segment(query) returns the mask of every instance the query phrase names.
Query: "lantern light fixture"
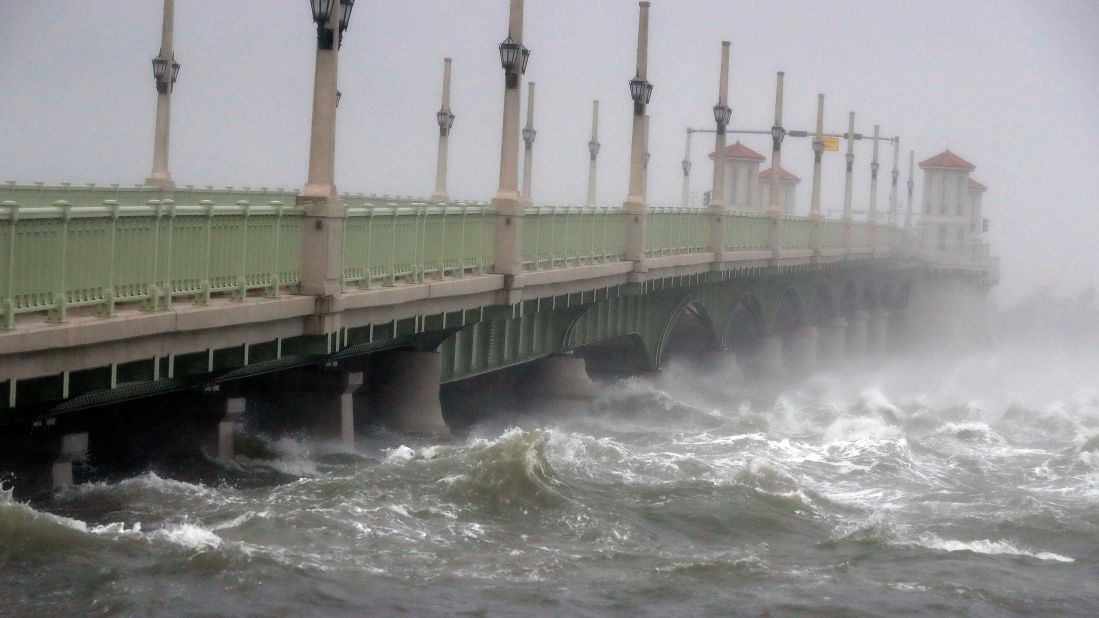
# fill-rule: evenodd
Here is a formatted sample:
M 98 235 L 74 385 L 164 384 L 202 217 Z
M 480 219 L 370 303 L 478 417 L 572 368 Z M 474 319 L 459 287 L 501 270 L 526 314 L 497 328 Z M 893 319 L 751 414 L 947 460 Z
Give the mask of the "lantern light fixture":
M 535 129 L 529 127 L 522 129 L 522 135 L 524 140 L 528 147 L 532 146 L 535 140 L 537 133 Z
M 824 145 L 822 140 L 814 138 L 812 145 L 812 149 L 814 153 L 817 158 L 821 157 L 824 150 Z
M 732 110 L 728 105 L 722 104 L 718 104 L 713 107 L 714 117 L 719 128 L 723 129 L 727 126 L 731 119 Z
M 338 90 L 336 92 L 336 107 L 340 107 L 339 106 L 342 96 L 342 91 Z
M 776 151 L 781 147 L 781 145 L 786 133 L 785 129 L 780 126 L 776 125 L 771 128 L 771 134 L 773 142 L 773 146 Z
M 593 160 L 597 157 L 600 151 L 601 147 L 600 142 L 596 141 L 590 141 L 588 144 L 589 151 L 591 156 Z

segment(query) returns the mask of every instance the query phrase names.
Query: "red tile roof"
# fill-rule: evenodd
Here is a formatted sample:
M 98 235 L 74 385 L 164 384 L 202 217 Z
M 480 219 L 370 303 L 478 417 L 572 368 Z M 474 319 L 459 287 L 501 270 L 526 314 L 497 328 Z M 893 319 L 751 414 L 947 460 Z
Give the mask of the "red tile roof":
M 801 179 L 784 169 L 780 168 L 780 176 L 779 178 L 780 182 L 786 182 L 795 183 L 800 182 Z M 771 168 L 760 172 L 758 177 L 761 181 L 770 179 L 771 175 Z
M 942 153 L 919 163 L 920 169 L 929 168 L 941 168 L 975 170 L 975 166 L 969 162 L 947 149 Z
M 725 154 L 725 159 L 744 159 L 761 161 L 766 160 L 764 156 L 749 148 L 739 141 L 727 147 Z M 709 158 L 714 159 L 716 153 L 710 153 Z
M 978 192 L 982 193 L 987 191 L 987 187 L 977 181 L 970 179 L 968 181 L 968 190 L 972 192 Z

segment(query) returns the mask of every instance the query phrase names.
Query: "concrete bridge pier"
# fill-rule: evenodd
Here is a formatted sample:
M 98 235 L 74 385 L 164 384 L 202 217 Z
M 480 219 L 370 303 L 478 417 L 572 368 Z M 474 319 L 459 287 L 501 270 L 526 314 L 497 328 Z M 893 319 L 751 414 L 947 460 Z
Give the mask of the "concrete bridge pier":
M 530 372 L 522 384 L 522 388 L 530 403 L 550 407 L 554 410 L 577 411 L 587 410 L 597 394 L 596 386 L 587 374 L 585 358 L 572 354 L 558 354 L 545 357 L 532 363 Z
M 818 357 L 821 334 L 819 329 L 812 325 L 803 325 L 789 338 L 787 358 L 787 365 L 791 374 L 799 376 L 805 376 L 815 371 L 818 365 Z
M 906 349 L 908 345 L 910 336 L 907 321 L 908 318 L 906 310 L 898 309 L 891 312 L 889 317 L 886 347 L 887 351 L 902 351 Z
M 442 372 L 442 355 L 438 352 L 399 350 L 387 353 L 376 366 L 379 371 L 376 393 L 370 404 L 376 408 L 385 426 L 392 430 L 415 435 L 449 435 L 450 431 L 443 417 L 440 396 L 440 388 Z
M 858 310 L 853 313 L 848 321 L 848 327 L 846 337 L 846 349 L 847 357 L 853 359 L 857 359 L 865 357 L 868 351 L 868 336 L 870 317 L 869 312 L 862 310 Z
M 786 375 L 786 369 L 783 359 L 783 344 L 782 337 L 778 335 L 760 335 L 757 340 L 757 344 L 752 351 L 748 362 L 751 373 L 763 378 L 779 378 Z
M 211 407 L 211 411 L 217 420 L 209 427 L 203 430 L 201 438 L 201 449 L 206 456 L 214 459 L 229 460 L 233 459 L 235 455 L 234 442 L 234 435 L 237 423 L 245 411 L 246 399 L 239 397 L 230 397 L 226 398 L 219 398 Z
M 885 353 L 887 348 L 887 341 L 889 325 L 889 315 L 886 309 L 879 307 L 869 312 L 869 319 L 867 323 L 867 354 L 871 356 L 879 356 Z
M 89 438 L 87 432 L 71 432 L 31 436 L 19 435 L 7 436 L 0 445 L 3 449 L 3 469 L 14 471 L 14 477 L 8 485 L 13 487 L 16 499 L 25 499 L 39 496 L 68 487 L 74 483 L 73 464 L 86 458 L 88 452 Z
M 335 443 L 348 449 L 354 446 L 355 394 L 363 384 L 363 372 L 326 367 L 294 370 L 248 384 L 247 398 L 258 403 L 257 409 L 266 417 L 264 421 L 266 426 L 277 431 L 295 432 L 303 430 L 314 441 Z
M 820 329 L 819 350 L 818 358 L 822 364 L 831 364 L 838 363 L 846 358 L 846 341 L 848 326 L 848 321 L 841 317 L 836 317 L 826 322 Z

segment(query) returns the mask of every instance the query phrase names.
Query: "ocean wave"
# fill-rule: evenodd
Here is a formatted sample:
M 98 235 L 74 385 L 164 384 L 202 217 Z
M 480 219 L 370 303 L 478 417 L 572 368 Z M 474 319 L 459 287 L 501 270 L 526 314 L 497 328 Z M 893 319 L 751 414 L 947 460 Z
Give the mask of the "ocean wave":
M 895 440 L 901 437 L 902 432 L 899 427 L 887 423 L 877 417 L 865 416 L 845 416 L 836 420 L 824 430 L 822 437 L 823 441 L 830 444 L 838 443 L 855 442 L 862 440 Z
M 1010 555 L 1027 557 L 1045 561 L 1052 561 L 1069 563 L 1076 562 L 1074 558 L 1046 551 L 1035 551 L 1021 548 L 1007 540 L 992 540 L 986 539 L 966 541 L 943 539 L 933 534 L 925 534 L 916 539 L 898 543 L 898 545 L 917 546 L 938 551 L 953 552 L 966 551 L 986 555 Z
M 461 478 L 450 485 L 449 491 L 461 500 L 489 508 L 510 510 L 531 507 L 552 507 L 561 505 L 565 500 L 558 489 L 561 484 L 547 458 L 546 451 L 549 435 L 547 431 L 528 431 L 512 428 L 495 440 L 481 441 L 466 454 L 468 466 Z

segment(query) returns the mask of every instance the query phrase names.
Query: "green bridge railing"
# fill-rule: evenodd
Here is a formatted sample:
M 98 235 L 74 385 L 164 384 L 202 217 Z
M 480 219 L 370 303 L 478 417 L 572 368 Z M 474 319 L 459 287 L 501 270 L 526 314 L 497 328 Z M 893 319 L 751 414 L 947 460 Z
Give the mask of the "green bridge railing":
M 626 215 L 620 209 L 607 207 L 576 207 L 543 206 L 526 208 L 522 233 L 523 263 L 525 269 L 535 270 L 623 260 L 625 256 Z
M 64 321 L 70 308 L 95 307 L 97 314 L 111 316 L 118 304 L 138 304 L 150 310 L 162 309 L 181 296 L 203 305 L 215 294 L 240 300 L 251 294 L 277 295 L 282 288 L 295 292 L 300 278 L 302 209 L 276 198 L 261 206 L 243 198 L 229 205 L 205 198 L 185 205 L 169 199 L 136 199 L 165 194 L 154 188 L 24 186 L 0 184 L 0 197 L 11 198 L 0 202 L 0 328 L 13 328 L 17 314 L 47 312 L 49 321 Z M 484 203 L 430 204 L 410 197 L 343 195 L 349 213 L 344 228 L 342 267 L 346 284 L 365 288 L 494 271 L 496 211 Z M 625 260 L 628 215 L 614 207 L 537 206 L 526 209 L 521 239 L 523 268 L 537 270 Z M 645 256 L 656 257 L 709 252 L 713 214 L 706 209 L 652 207 L 649 211 Z M 726 252 L 767 251 L 772 222 L 766 213 L 732 211 L 725 218 Z M 789 250 L 811 249 L 813 229 L 809 218 L 784 216 L 779 227 L 780 247 Z M 288 190 L 185 188 L 173 191 L 178 197 L 213 197 L 219 202 L 239 196 L 295 198 Z M 845 230 L 841 221 L 826 220 L 821 223 L 821 247 L 843 249 Z M 868 223 L 853 223 L 850 232 L 853 247 L 867 247 L 871 238 Z M 878 247 L 893 247 L 895 232 L 888 224 L 876 227 L 875 240 Z M 74 197 L 75 203 L 59 199 L 46 206 L 42 201 L 60 196 Z
M 480 274 L 492 270 L 495 254 L 493 209 L 483 206 L 433 206 L 421 205 L 402 207 L 394 203 L 379 208 L 371 204 L 349 208 L 344 241 L 344 281 L 368 288 L 378 282 L 391 286 L 398 280 L 413 282 L 423 281 L 426 276 L 462 276 L 469 272 Z

